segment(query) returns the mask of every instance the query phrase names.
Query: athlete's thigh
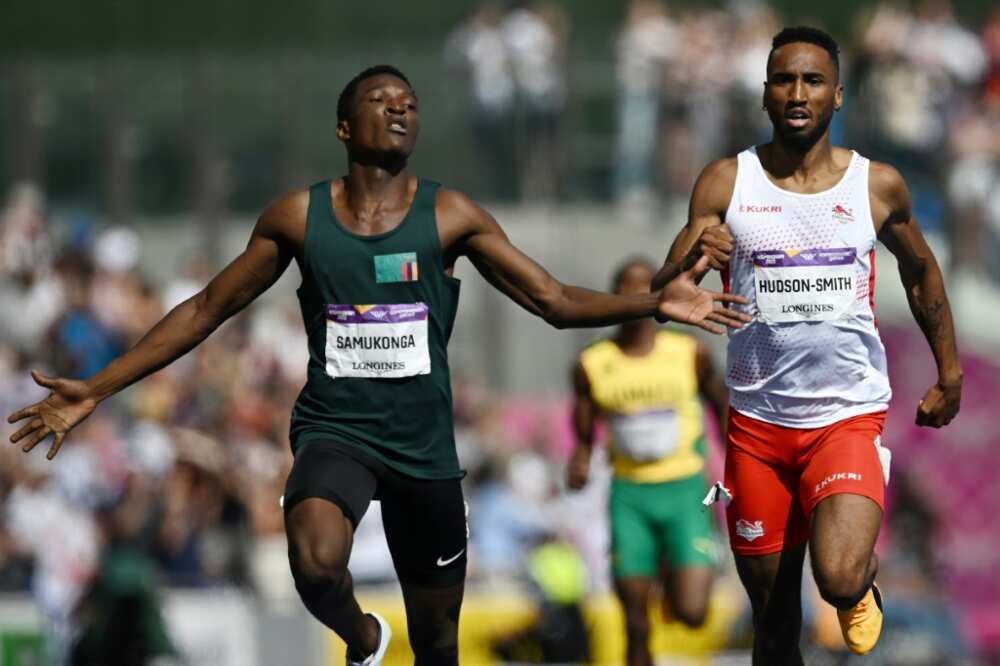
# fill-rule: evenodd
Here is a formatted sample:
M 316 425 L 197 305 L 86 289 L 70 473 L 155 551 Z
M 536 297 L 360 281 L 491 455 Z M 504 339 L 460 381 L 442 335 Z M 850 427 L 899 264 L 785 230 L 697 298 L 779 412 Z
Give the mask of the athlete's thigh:
M 323 440 L 315 440 L 307 443 L 298 450 L 286 484 L 282 502 L 290 553 L 296 561 L 299 555 L 316 558 L 326 562 L 347 561 L 355 528 L 367 509 L 376 490 L 376 480 L 372 471 L 361 462 L 344 453 L 341 445 Z
M 311 440 L 300 447 L 296 453 L 285 487 L 281 503 L 286 519 L 300 501 L 310 498 L 319 498 L 337 505 L 355 528 L 362 518 L 376 492 L 377 480 L 372 467 L 352 452 L 347 445 L 328 440 Z
M 659 548 L 655 533 L 655 528 L 648 515 L 649 511 L 642 505 L 648 501 L 643 485 L 617 479 L 612 482 L 609 498 L 609 506 L 611 538 L 611 563 L 613 576 L 617 580 L 638 578 L 652 580 L 656 574 L 659 558 Z
M 867 498 L 880 508 L 884 508 L 884 494 L 888 477 L 889 451 L 881 446 L 881 436 L 885 416 L 883 412 L 854 417 L 823 428 L 805 452 L 805 463 L 800 478 L 799 497 L 807 516 L 811 515 L 815 507 L 826 498 L 842 494 L 860 495 Z
M 449 588 L 464 582 L 467 563 L 467 509 L 459 479 L 437 480 L 419 480 L 393 473 L 380 477 L 380 491 L 383 522 L 387 541 L 400 582 L 427 588 Z
M 731 548 L 735 554 L 750 557 L 776 553 L 787 547 L 804 544 L 808 539 L 807 523 L 798 498 L 798 479 L 794 472 L 785 470 L 754 455 L 744 448 L 734 443 L 730 431 L 730 442 L 727 448 L 725 467 L 725 485 L 732 493 L 732 500 L 726 509 L 727 524 Z
M 819 576 L 839 571 L 866 571 L 879 533 L 883 513 L 881 508 L 867 496 L 851 494 L 837 494 L 826 497 L 817 504 L 811 517 L 810 554 L 814 572 Z

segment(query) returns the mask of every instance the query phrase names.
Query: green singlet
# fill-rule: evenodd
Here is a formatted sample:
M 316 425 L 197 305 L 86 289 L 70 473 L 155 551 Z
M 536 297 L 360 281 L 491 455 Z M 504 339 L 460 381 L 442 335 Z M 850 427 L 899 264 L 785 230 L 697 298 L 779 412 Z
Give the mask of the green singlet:
M 446 347 L 452 331 L 459 295 L 459 281 L 444 273 L 435 213 L 436 183 L 420 180 L 409 212 L 396 228 L 380 235 L 362 236 L 348 231 L 336 217 L 332 207 L 330 180 L 311 186 L 303 258 L 303 281 L 298 294 L 309 343 L 308 377 L 292 411 L 290 437 L 294 451 L 310 440 L 326 439 L 363 449 L 395 470 L 417 478 L 442 479 L 462 477 L 455 448 L 450 377 Z

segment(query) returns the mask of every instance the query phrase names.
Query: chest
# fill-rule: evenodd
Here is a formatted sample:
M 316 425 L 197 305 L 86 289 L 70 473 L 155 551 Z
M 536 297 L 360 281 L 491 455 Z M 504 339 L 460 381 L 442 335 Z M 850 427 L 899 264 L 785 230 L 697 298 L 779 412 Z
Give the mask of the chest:
M 750 259 L 754 253 L 773 251 L 803 251 L 834 248 L 851 248 L 860 254 L 866 253 L 874 247 L 875 233 L 870 211 L 867 188 L 842 187 L 823 194 L 796 196 L 762 188 L 737 188 L 725 219 L 736 242 L 736 254 L 743 259 Z
M 629 359 L 596 363 L 589 373 L 593 398 L 602 411 L 614 413 L 630 412 L 657 407 L 672 406 L 694 397 L 698 393 L 692 360 L 678 356 L 673 358 L 661 354 L 657 359 Z

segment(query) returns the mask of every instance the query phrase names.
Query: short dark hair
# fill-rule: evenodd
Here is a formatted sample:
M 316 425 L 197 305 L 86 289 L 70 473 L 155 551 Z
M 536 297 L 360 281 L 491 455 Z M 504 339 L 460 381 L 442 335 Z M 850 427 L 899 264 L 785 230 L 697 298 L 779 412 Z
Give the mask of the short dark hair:
M 808 26 L 797 26 L 795 27 L 786 27 L 773 37 L 771 50 L 768 55 L 767 66 L 769 68 L 775 51 L 785 45 L 792 43 L 805 43 L 812 44 L 824 49 L 829 55 L 834 64 L 835 70 L 839 78 L 839 45 L 830 35 L 821 29 Z
M 391 75 L 400 79 L 406 83 L 412 90 L 412 85 L 407 77 L 397 68 L 393 66 L 383 64 L 370 67 L 362 71 L 351 79 L 345 86 L 341 92 L 337 104 L 337 120 L 339 122 L 348 118 L 350 111 L 350 106 L 356 91 L 360 83 L 365 80 L 372 77 L 385 74 Z
M 612 290 L 617 290 L 627 271 L 634 267 L 640 267 L 647 268 L 654 277 L 658 269 L 653 260 L 645 256 L 640 255 L 636 255 L 628 258 L 617 267 L 613 274 L 611 285 Z

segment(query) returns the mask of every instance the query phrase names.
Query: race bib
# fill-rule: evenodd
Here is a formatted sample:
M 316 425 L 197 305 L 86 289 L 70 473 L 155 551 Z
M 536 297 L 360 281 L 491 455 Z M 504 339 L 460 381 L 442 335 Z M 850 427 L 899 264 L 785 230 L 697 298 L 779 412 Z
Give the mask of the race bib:
M 429 374 L 431 369 L 428 345 L 428 306 L 424 303 L 364 305 L 327 305 L 326 372 L 331 377 L 398 378 Z
M 673 410 L 639 412 L 641 413 L 611 416 L 608 420 L 608 425 L 616 451 L 624 457 L 637 462 L 648 462 L 662 459 L 670 455 L 676 449 L 678 441 L 678 418 Z
M 759 251 L 752 254 L 754 270 L 757 306 L 762 320 L 769 323 L 833 320 L 843 318 L 856 306 L 855 250 L 851 248 L 830 248 L 823 249 Z

